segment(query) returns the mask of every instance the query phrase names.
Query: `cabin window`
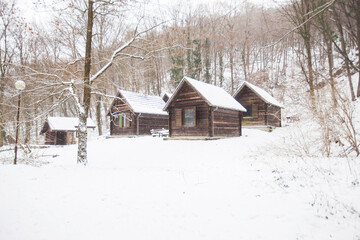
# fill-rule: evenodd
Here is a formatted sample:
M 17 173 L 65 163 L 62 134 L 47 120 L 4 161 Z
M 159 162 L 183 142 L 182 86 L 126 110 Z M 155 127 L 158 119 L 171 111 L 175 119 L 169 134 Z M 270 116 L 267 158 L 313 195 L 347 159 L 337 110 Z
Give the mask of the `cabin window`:
M 124 126 L 128 127 L 131 127 L 131 121 L 130 117 L 127 117 L 126 121 L 126 125 Z
M 184 109 L 184 125 L 187 126 L 195 126 L 196 117 L 195 117 L 196 112 L 195 108 L 187 108 L 189 109 Z
M 257 118 L 258 116 L 258 104 L 254 104 L 250 105 L 245 105 L 244 107 L 246 108 L 247 112 L 245 112 L 243 116 L 246 117 L 252 117 Z
M 182 125 L 182 109 L 175 109 L 175 124 L 177 127 L 181 127 Z
M 121 115 L 119 115 L 119 125 L 118 123 L 119 128 L 122 128 L 123 126 L 123 116 Z
M 125 115 L 127 114 L 120 114 L 119 117 L 119 126 L 118 124 L 119 128 L 131 127 L 129 126 L 131 126 L 131 122 L 129 118 Z
M 252 115 L 252 106 L 250 105 L 246 105 L 244 106 L 247 111 L 245 112 L 244 112 L 243 116 L 246 117 L 251 117 Z

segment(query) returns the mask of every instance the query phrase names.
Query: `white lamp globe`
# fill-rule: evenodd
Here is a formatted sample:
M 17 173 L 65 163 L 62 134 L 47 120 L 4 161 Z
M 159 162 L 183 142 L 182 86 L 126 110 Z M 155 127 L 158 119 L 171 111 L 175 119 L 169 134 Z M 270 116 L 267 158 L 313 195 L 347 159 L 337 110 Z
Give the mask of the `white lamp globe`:
M 21 90 L 20 91 L 25 89 L 26 85 L 24 81 L 19 80 L 15 82 L 15 87 L 17 90 Z

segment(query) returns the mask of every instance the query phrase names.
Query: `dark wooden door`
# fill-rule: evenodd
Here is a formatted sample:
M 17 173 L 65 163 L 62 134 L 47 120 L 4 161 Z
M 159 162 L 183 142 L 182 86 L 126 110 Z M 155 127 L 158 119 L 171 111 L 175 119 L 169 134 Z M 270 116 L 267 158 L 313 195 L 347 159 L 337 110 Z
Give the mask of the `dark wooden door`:
M 66 132 L 57 132 L 57 145 L 66 145 Z

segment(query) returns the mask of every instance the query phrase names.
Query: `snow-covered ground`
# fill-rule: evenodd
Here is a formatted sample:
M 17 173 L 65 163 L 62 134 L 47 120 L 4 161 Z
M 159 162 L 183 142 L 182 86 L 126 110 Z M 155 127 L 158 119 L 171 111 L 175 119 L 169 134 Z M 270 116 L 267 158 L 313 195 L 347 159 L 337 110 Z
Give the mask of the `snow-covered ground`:
M 289 141 L 289 127 L 283 127 L 271 133 L 245 129 L 242 137 L 208 141 L 164 141 L 159 138 L 146 137 L 134 138 L 100 139 L 89 142 L 88 147 L 89 164 L 85 167 L 76 164 L 76 145 L 33 150 L 33 155 L 39 157 L 31 164 L 19 164 L 15 166 L 3 160 L 0 166 L 0 239 L 9 240 L 74 239 L 179 240 L 202 239 L 206 240 L 273 239 L 279 240 L 300 239 L 360 239 L 360 186 L 359 182 L 360 166 L 359 158 L 329 158 L 315 157 L 309 158 L 297 156 Z

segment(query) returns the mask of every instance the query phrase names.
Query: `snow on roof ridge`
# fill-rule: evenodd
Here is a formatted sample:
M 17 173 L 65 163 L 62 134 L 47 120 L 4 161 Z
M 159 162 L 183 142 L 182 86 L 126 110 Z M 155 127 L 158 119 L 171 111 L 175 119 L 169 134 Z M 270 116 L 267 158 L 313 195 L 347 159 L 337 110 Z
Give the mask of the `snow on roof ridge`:
M 228 93 L 223 89 L 217 86 L 210 84 L 185 76 L 181 81 L 175 90 L 173 94 L 165 106 L 164 109 L 169 105 L 173 98 L 179 90 L 179 87 L 184 83 L 182 82 L 187 81 L 191 86 L 195 88 L 198 93 L 207 101 L 210 106 L 218 107 L 235 110 L 239 111 L 246 112 L 246 109 Z
M 168 115 L 167 111 L 163 111 L 163 108 L 165 104 L 162 98 L 158 96 L 144 94 L 142 93 L 138 93 L 125 90 L 119 90 L 119 91 L 134 112 L 138 113 L 153 114 L 164 115 Z
M 244 86 L 245 85 L 249 87 L 252 90 L 262 99 L 267 103 L 283 108 L 283 105 L 267 92 L 263 89 L 249 82 L 245 81 L 243 81 L 238 90 L 235 92 L 234 97 L 237 95 Z
M 47 117 L 47 121 L 51 130 L 64 131 L 76 131 L 77 129 L 79 119 L 76 117 Z M 88 117 L 87 122 L 87 127 L 90 128 L 95 128 L 96 126 L 92 119 Z

